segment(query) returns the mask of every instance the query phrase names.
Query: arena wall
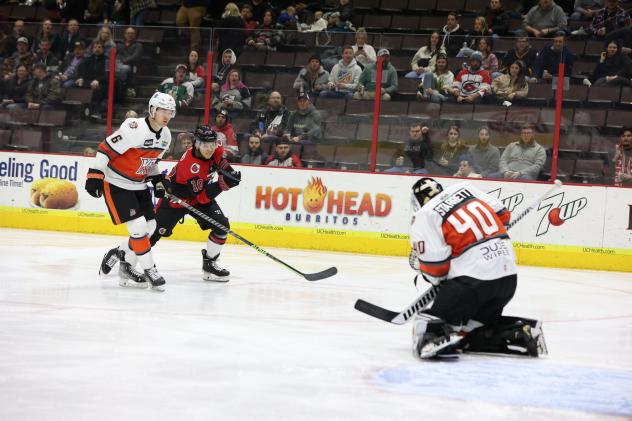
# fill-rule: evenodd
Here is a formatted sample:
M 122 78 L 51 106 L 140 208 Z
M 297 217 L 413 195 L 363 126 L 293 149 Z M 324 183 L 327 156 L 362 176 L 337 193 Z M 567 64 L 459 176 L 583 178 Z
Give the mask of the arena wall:
M 234 230 L 250 240 L 263 246 L 312 249 L 347 252 L 407 256 L 409 252 L 408 231 L 410 216 L 410 188 L 417 177 L 408 175 L 374 174 L 319 170 L 240 166 L 244 180 L 239 187 L 222 194 L 218 199 Z M 632 271 L 632 189 L 582 185 L 564 186 L 550 195 L 511 231 L 519 263 L 524 265 L 624 271 Z M 93 198 L 84 191 L 85 175 L 94 158 L 79 156 L 26 153 L 0 152 L 0 226 L 19 228 L 125 235 L 125 227 L 112 225 L 103 200 Z M 519 213 L 549 188 L 551 184 L 468 180 L 479 188 L 501 199 L 513 213 Z M 206 236 L 192 219 L 188 218 L 174 230 L 173 239 L 205 242 Z M 169 170 L 176 162 L 161 162 L 162 169 Z M 461 180 L 446 178 L 439 181 L 447 185 Z M 51 180 L 37 181 L 47 177 L 67 182 Z

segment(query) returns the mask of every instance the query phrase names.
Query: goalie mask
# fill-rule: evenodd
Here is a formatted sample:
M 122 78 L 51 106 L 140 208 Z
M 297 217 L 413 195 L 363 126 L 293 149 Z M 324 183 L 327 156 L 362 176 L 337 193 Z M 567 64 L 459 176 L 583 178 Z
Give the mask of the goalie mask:
M 444 190 L 443 187 L 432 178 L 425 177 L 420 179 L 413 185 L 412 189 L 411 202 L 414 213 L 419 210 L 430 200 Z

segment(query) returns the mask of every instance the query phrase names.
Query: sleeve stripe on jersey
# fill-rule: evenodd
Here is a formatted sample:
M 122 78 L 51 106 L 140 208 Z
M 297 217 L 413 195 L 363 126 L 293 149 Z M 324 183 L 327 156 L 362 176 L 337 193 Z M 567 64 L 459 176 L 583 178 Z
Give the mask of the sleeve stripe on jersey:
M 117 151 L 110 143 L 107 138 L 99 145 L 101 146 L 102 144 L 104 148 L 106 148 L 114 153 L 119 156 L 122 155 L 122 154 Z
M 119 153 L 114 150 L 104 141 L 104 142 L 100 143 L 98 147 L 98 152 L 101 152 L 108 156 L 111 161 L 113 159 L 120 155 Z
M 445 275 L 449 272 L 450 267 L 450 263 L 448 260 L 447 262 L 431 263 L 424 262 L 420 262 L 420 267 L 421 271 L 428 274 L 433 276 L 438 277 Z

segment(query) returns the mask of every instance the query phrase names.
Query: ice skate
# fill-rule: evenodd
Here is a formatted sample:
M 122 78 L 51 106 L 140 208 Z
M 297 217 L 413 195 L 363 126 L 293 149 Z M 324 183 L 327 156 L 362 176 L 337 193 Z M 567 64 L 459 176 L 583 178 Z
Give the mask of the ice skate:
M 206 281 L 224 282 L 228 282 L 230 273 L 229 271 L 218 266 L 217 263 L 218 255 L 213 258 L 208 257 L 206 249 L 202 249 L 203 263 L 203 279 Z
M 458 351 L 455 345 L 463 339 L 463 337 L 454 332 L 445 324 L 441 321 L 431 316 L 422 313 L 417 315 L 413 327 L 413 355 L 421 359 L 454 359 L 458 358 Z
M 123 287 L 142 288 L 147 288 L 148 284 L 147 280 L 145 278 L 144 274 L 136 270 L 128 263 L 122 260 L 121 261 L 119 267 L 119 285 Z
M 122 259 L 123 251 L 117 247 L 110 250 L 104 255 L 99 271 L 99 275 L 105 275 L 109 274 L 113 267 Z
M 160 275 L 155 266 L 151 268 L 144 270 L 144 276 L 147 281 L 148 287 L 153 290 L 161 292 L 164 291 L 164 286 L 166 282 L 162 276 Z
M 548 352 L 541 328 L 541 322 L 537 321 L 536 326 L 521 322 L 516 324 L 516 327 L 502 335 L 507 342 L 507 347 L 509 351 L 523 355 L 528 355 L 534 357 L 548 354 Z

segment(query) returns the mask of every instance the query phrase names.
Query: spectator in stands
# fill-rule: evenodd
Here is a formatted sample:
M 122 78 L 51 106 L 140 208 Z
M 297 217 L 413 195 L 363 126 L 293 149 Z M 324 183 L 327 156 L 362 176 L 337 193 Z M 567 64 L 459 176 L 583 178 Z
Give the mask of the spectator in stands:
M 175 73 L 174 77 L 167 78 L 158 87 L 157 91 L 169 94 L 173 97 L 176 103 L 177 110 L 189 107 L 194 95 L 194 87 L 190 82 L 186 81 L 187 67 L 185 64 L 178 64 L 175 69 Z
M 337 7 L 333 10 L 340 14 L 340 18 L 342 22 L 351 21 L 353 14 L 353 7 L 350 0 L 339 0 Z
M 129 27 L 125 30 L 123 42 L 117 44 L 116 59 L 116 78 L 123 83 L 127 90 L 127 97 L 136 97 L 134 81 L 133 77 L 134 73 L 134 68 L 142 61 L 143 47 L 141 43 L 137 41 L 136 37 L 137 35 L 136 31 L 133 27 Z
M 367 44 L 368 34 L 364 28 L 359 28 L 356 32 L 355 37 L 356 43 L 352 47 L 354 53 L 354 57 L 360 67 L 363 69 L 368 65 L 377 62 L 377 56 L 375 50 L 371 45 Z
M 438 172 L 434 171 L 430 171 L 430 173 L 434 173 L 448 175 L 453 175 L 458 170 L 461 160 L 465 159 L 469 159 L 469 148 L 460 137 L 460 128 L 457 126 L 451 126 L 447 132 L 447 137 L 440 145 L 438 149 L 439 160 L 433 162 L 437 165 Z
M 378 57 L 382 57 L 382 70 L 381 99 L 384 101 L 390 101 L 392 95 L 397 91 L 398 85 L 397 71 L 390 62 L 390 52 L 386 49 L 382 49 L 378 51 Z M 360 76 L 358 84 L 358 89 L 354 95 L 354 99 L 374 99 L 376 94 L 377 62 L 366 66 Z
M 95 40 L 100 42 L 103 48 L 103 54 L 105 58 L 106 68 L 108 68 L 109 64 L 110 50 L 117 47 L 113 40 L 111 30 L 107 25 L 103 25 L 97 33 Z M 89 57 L 92 53 L 93 55 L 92 48 L 95 44 L 94 42 L 91 44 L 91 49 L 87 52 Z
M 248 4 L 244 4 L 241 9 L 240 15 L 244 24 L 245 31 L 244 34 L 247 37 L 251 36 L 252 33 L 256 28 L 258 24 L 253 18 L 253 11 L 252 6 Z
M 250 0 L 247 4 L 251 5 L 253 15 L 253 19 L 259 24 L 263 22 L 265 13 L 274 8 L 268 0 Z
M 422 84 L 418 87 L 418 91 L 417 95 L 418 99 L 429 99 L 433 102 L 438 103 L 446 101 L 450 97 L 455 75 L 450 70 L 447 55 L 441 54 L 437 56 L 434 72 L 425 74 Z
M 478 139 L 477 144 L 469 147 L 470 162 L 481 176 L 487 178 L 490 174 L 498 172 L 499 168 L 500 152 L 498 148 L 491 143 L 490 138 L 490 129 L 486 126 L 481 126 L 478 131 Z
M 615 168 L 614 175 L 614 182 L 615 186 L 632 186 L 632 127 L 625 127 L 621 130 L 619 143 L 615 146 L 614 167 Z
M 236 69 L 232 69 L 228 75 L 227 82 L 222 85 L 220 92 L 219 98 L 214 98 L 214 108 L 217 110 L 225 109 L 229 112 L 236 112 L 250 108 L 252 99 L 250 92 L 246 85 L 242 81 L 240 71 Z
M 322 66 L 319 57 L 316 55 L 312 55 L 308 60 L 307 66 L 300 70 L 298 75 L 292 87 L 298 91 L 306 92 L 312 95 L 317 96 L 324 90 L 327 88 L 330 75 Z
M 566 31 L 567 27 L 567 18 L 563 9 L 552 0 L 539 0 L 538 4 L 529 11 L 523 21 L 522 30 L 516 31 L 517 36 L 531 35 L 537 38 L 546 37 L 550 37 L 560 31 Z
M 565 46 L 565 36 L 564 32 L 558 32 L 553 39 L 552 45 L 545 46 L 538 55 L 534 69 L 536 78 L 538 79 L 549 80 L 558 75 L 558 69 L 559 63 L 563 62 L 565 65 L 564 76 L 570 76 L 572 72 L 572 67 L 575 57 Z
M 226 5 L 218 26 L 222 29 L 216 29 L 219 40 L 217 51 L 225 51 L 226 49 L 230 49 L 235 52 L 236 55 L 240 55 L 243 50 L 246 40 L 245 25 L 238 7 L 235 3 L 230 2 Z
M 619 4 L 618 0 L 605 0 L 605 7 L 597 12 L 594 17 L 589 29 L 590 34 L 599 37 L 604 37 L 615 30 L 632 27 L 632 20 L 629 13 L 623 8 Z M 580 35 L 585 34 L 581 27 L 576 34 Z
M 484 38 L 479 38 L 479 41 L 477 47 L 483 58 L 481 65 L 481 67 L 489 72 L 492 79 L 500 76 L 499 69 L 499 62 L 495 54 L 492 52 L 493 48 L 492 39 L 483 37 Z
M 80 29 L 79 22 L 75 19 L 70 19 L 67 23 L 66 28 L 62 32 L 57 35 L 57 51 L 54 51 L 58 54 L 59 59 L 63 61 L 66 56 L 73 54 L 76 43 L 80 41 L 84 41 L 79 31 Z
M 92 55 L 83 60 L 79 65 L 77 71 L 78 78 L 75 82 L 75 86 L 88 88 L 92 90 L 91 112 L 98 116 L 101 100 L 107 98 L 108 78 L 106 71 L 106 59 L 104 53 L 104 46 L 101 41 L 95 40 L 92 44 Z
M 441 43 L 442 47 L 447 51 L 448 55 L 453 57 L 457 55 L 463 44 L 466 33 L 460 26 L 458 20 L 458 16 L 456 12 L 450 12 L 447 16 L 446 24 L 443 28 L 443 38 Z
M 270 93 L 267 109 L 259 114 L 255 120 L 250 124 L 250 133 L 254 133 L 259 134 L 262 138 L 280 129 L 281 133 L 287 130 L 290 113 L 288 109 L 284 106 L 281 94 L 277 90 Z
M 362 72 L 355 59 L 353 53 L 353 49 L 349 45 L 342 48 L 342 58 L 333 68 L 329 76 L 328 89 L 322 91 L 319 96 L 324 97 L 351 99 L 357 87 L 360 76 Z
M 436 60 L 439 54 L 446 54 L 445 49 L 440 44 L 440 34 L 435 31 L 429 37 L 427 45 L 423 46 L 416 52 L 411 61 L 411 65 L 412 71 L 407 73 L 404 77 L 408 78 L 423 78 L 425 73 L 430 73 L 434 72 Z
M 465 35 L 463 46 L 458 52 L 457 57 L 469 57 L 472 53 L 478 49 L 479 40 L 484 37 L 488 36 L 488 31 L 487 22 L 484 17 L 480 16 L 476 16 L 474 23 L 474 29 Z
M 14 77 L 3 84 L 2 95 L 2 103 L 0 107 L 10 109 L 26 108 L 26 95 L 31 79 L 28 71 L 24 65 L 19 65 L 16 70 Z
M 187 75 L 186 80 L 192 83 L 196 92 L 198 91 L 203 92 L 205 83 L 205 71 L 204 66 L 200 63 L 199 58 L 199 54 L 196 50 L 191 50 L 187 56 L 186 62 L 187 66 Z
M 632 61 L 626 56 L 622 54 L 620 44 L 616 41 L 610 41 L 607 46 L 607 50 L 601 53 L 599 62 L 597 65 L 591 78 L 591 82 L 596 86 L 628 86 L 632 85 L 631 79 L 632 77 Z
M 199 28 L 206 13 L 208 1 L 206 0 L 182 0 L 182 3 L 177 12 L 176 19 L 176 25 L 181 28 L 188 28 L 190 35 L 190 50 L 199 50 L 201 46 L 201 36 Z
M 299 92 L 297 103 L 297 110 L 291 113 L 288 123 L 288 129 L 291 142 L 310 143 L 317 143 L 322 140 L 321 116 L 319 111 L 312 105 L 308 93 L 304 92 Z
M 461 160 L 459 164 L 458 171 L 453 175 L 457 177 L 476 178 L 483 178 L 481 174 L 475 172 L 472 164 L 471 160 L 466 158 Z
M 48 72 L 56 75 L 59 67 L 59 61 L 57 57 L 50 51 L 50 42 L 46 39 L 42 39 L 39 44 L 39 50 L 36 55 L 35 60 L 36 62 L 43 63 L 46 67 Z
M 82 152 L 82 155 L 85 156 L 92 157 L 96 156 L 96 149 L 91 147 L 85 147 Z
M 409 130 L 409 139 L 406 143 L 403 150 L 403 154 L 398 151 L 396 154 L 405 156 L 410 161 L 414 173 L 419 173 L 424 174 L 429 172 L 426 169 L 426 164 L 433 161 L 433 152 L 429 136 L 429 128 L 418 123 L 414 123 Z
M 468 102 L 472 103 L 482 98 L 491 92 L 491 77 L 488 71 L 482 68 L 482 56 L 479 52 L 475 52 L 469 58 L 469 65 L 462 69 L 455 78 L 452 87 L 452 95 L 456 97 L 457 102 Z
M 269 166 L 284 167 L 290 167 L 301 168 L 302 164 L 300 158 L 295 154 L 291 153 L 290 146 L 290 141 L 285 137 L 284 137 L 277 140 L 275 148 L 275 152 L 273 155 L 269 156 L 265 164 Z
M 597 12 L 604 7 L 604 0 L 575 0 L 572 14 L 570 16 L 570 20 L 579 20 L 592 19 Z
M 78 77 L 78 67 L 85 58 L 85 46 L 82 40 L 75 43 L 74 54 L 66 56 L 59 67 L 60 72 L 57 76 L 57 78 L 61 83 L 63 88 L 69 88 L 75 86 L 75 81 Z
M 529 88 L 527 82 L 525 65 L 522 61 L 518 60 L 510 66 L 508 74 L 504 74 L 493 80 L 492 85 L 493 94 L 502 102 L 508 101 L 512 103 L 527 97 Z
M 249 136 L 248 145 L 248 152 L 241 157 L 241 164 L 263 165 L 267 162 L 268 156 L 263 150 L 261 146 L 261 137 L 257 134 L 253 134 Z
M 17 42 L 17 51 L 13 54 L 11 58 L 14 64 L 15 68 L 20 65 L 24 65 L 30 72 L 33 67 L 32 67 L 35 62 L 36 57 L 29 49 L 28 39 L 25 37 L 20 37 Z M 15 74 L 12 72 L 5 76 L 5 78 L 12 78 Z
M 0 63 L 0 87 L 4 81 L 11 79 L 15 75 L 14 70 L 15 72 L 15 61 L 12 55 L 3 59 Z
M 500 159 L 499 166 L 499 172 L 490 174 L 491 178 L 517 179 L 528 180 L 535 180 L 545 164 L 546 157 L 546 153 L 544 148 L 536 142 L 534 135 L 534 127 L 530 124 L 524 124 L 521 129 L 520 140 L 509 144 L 505 149 Z
M 276 51 L 277 45 L 281 43 L 283 39 L 283 33 L 275 28 L 273 11 L 269 10 L 264 14 L 262 23 L 256 28 L 251 37 L 247 38 L 247 44 L 250 48 L 261 51 Z
M 236 55 L 233 50 L 227 49 L 223 51 L 219 65 L 215 64 L 213 66 L 215 70 L 213 76 L 212 89 L 214 93 L 219 93 L 221 86 L 226 83 L 229 71 L 235 68 L 236 59 L 237 59 Z
M 217 114 L 215 118 L 215 124 L 211 127 L 217 134 L 219 139 L 224 147 L 225 154 L 228 159 L 231 160 L 239 154 L 238 142 L 237 141 L 232 124 L 230 121 L 229 113 L 226 109 L 222 109 Z
M 13 27 L 13 31 L 7 38 L 5 50 L 5 55 L 10 56 L 14 54 L 17 50 L 17 46 L 19 38 L 26 38 L 28 46 L 32 42 L 32 38 L 25 33 L 25 24 L 23 20 L 19 19 L 14 22 Z
M 44 19 L 42 22 L 42 26 L 38 32 L 36 37 L 33 41 L 32 46 L 32 51 L 35 53 L 40 49 L 39 44 L 43 39 L 49 41 L 49 48 L 53 51 L 57 49 L 57 45 L 58 39 L 56 35 L 53 31 L 53 27 L 51 19 Z
M 534 50 L 529 43 L 528 37 L 524 36 L 516 38 L 515 47 L 509 50 L 504 56 L 501 67 L 501 72 L 506 73 L 508 72 L 511 65 L 518 60 L 522 61 L 525 65 L 527 77 L 531 78 L 535 74 L 534 70 L 537 58 L 537 51 Z
M 182 132 L 177 135 L 176 139 L 176 143 L 174 149 L 173 159 L 179 160 L 186 151 L 193 146 L 194 138 L 193 133 L 187 132 Z
M 46 70 L 46 66 L 42 63 L 35 63 L 33 66 L 33 78 L 28 87 L 26 97 L 26 107 L 29 109 L 36 109 L 45 110 L 54 109 L 61 101 L 63 97 L 62 91 L 58 81 L 50 74 Z
M 286 9 L 282 10 L 277 19 L 277 28 L 284 30 L 297 30 L 298 26 L 298 19 L 297 15 L 296 8 L 292 6 L 288 6 Z
M 403 155 L 397 155 L 392 158 L 391 162 L 393 166 L 384 170 L 384 173 L 411 173 L 411 168 L 409 164 Z
M 488 35 L 495 36 L 493 37 L 507 35 L 509 31 L 510 20 L 511 16 L 503 7 L 501 0 L 490 0 L 489 6 L 487 6 L 483 14 L 486 20 L 488 29 Z
M 129 22 L 131 27 L 137 27 L 144 26 L 145 19 L 149 14 L 151 8 L 155 9 L 157 5 L 155 0 L 129 0 L 129 9 L 130 17 Z

